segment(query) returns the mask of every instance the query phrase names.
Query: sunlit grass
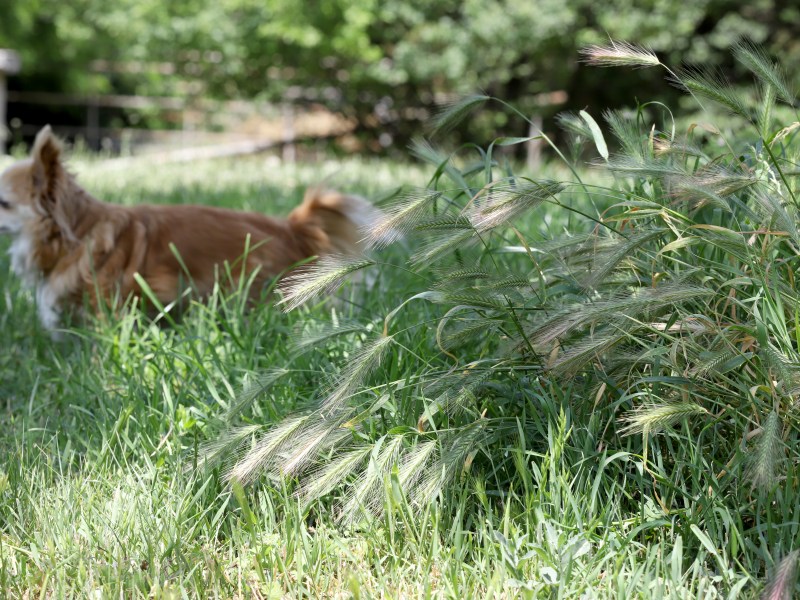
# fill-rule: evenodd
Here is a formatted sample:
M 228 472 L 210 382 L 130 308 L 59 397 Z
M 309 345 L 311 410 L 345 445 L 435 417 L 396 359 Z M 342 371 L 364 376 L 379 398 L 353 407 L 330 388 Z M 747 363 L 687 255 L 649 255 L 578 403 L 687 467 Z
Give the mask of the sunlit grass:
M 291 478 L 262 477 L 245 489 L 228 484 L 224 465 L 196 468 L 207 442 L 219 442 L 231 412 L 241 414 L 240 427 L 268 425 L 309 408 L 329 379 L 379 333 L 385 317 L 418 286 L 413 275 L 398 269 L 381 269 L 367 292 L 361 284 L 347 285 L 334 298 L 288 314 L 269 303 L 246 312 L 242 293 L 213 296 L 207 305 L 194 305 L 175 327 L 159 328 L 134 311 L 117 320 L 74 327 L 63 342 L 53 343 L 37 322 L 31 294 L 19 287 L 3 254 L 0 265 L 0 588 L 11 597 L 275 598 L 286 597 L 476 597 L 644 598 L 731 597 L 751 592 L 772 564 L 772 549 L 790 547 L 797 525 L 793 470 L 771 502 L 754 495 L 746 507 L 732 502 L 734 481 L 719 474 L 716 463 L 699 451 L 692 430 L 680 423 L 651 445 L 657 451 L 644 462 L 641 439 L 632 435 L 608 447 L 606 434 L 620 418 L 617 405 L 598 401 L 604 390 L 577 382 L 563 386 L 522 374 L 497 395 L 515 400 L 527 433 L 496 449 L 501 469 L 463 466 L 454 489 L 445 490 L 432 505 L 411 506 L 398 467 L 376 478 L 367 498 L 383 507 L 379 518 L 342 518 L 339 507 L 356 506 L 346 489 L 334 488 L 317 500 Z M 303 188 L 332 173 L 331 185 L 378 199 L 400 185 L 425 186 L 427 168 L 389 162 L 354 160 L 290 166 L 265 158 L 176 165 L 139 164 L 122 170 L 82 159 L 72 164 L 82 183 L 100 198 L 121 203 L 197 202 L 284 214 L 301 199 Z M 385 382 L 414 382 L 420 364 L 452 366 L 437 346 L 422 334 L 409 345 L 394 344 L 375 367 Z M 545 204 L 519 225 L 532 240 L 581 229 L 575 215 Z M 388 419 L 420 414 L 423 404 L 411 385 L 368 389 L 380 397 Z M 411 304 L 391 318 L 391 332 L 414 330 L 440 315 L 426 304 Z M 300 334 L 318 331 L 321 320 L 339 322 L 347 333 L 297 350 Z M 598 209 L 577 190 L 563 197 L 595 217 Z M 568 175 L 564 168 L 547 165 L 541 176 L 563 181 Z M 266 389 L 242 406 L 243 391 L 262 384 Z M 266 380 L 264 375 L 282 367 L 291 375 Z M 246 443 L 253 443 L 253 429 L 243 429 Z M 584 179 L 607 177 L 590 171 Z M 345 327 L 356 320 L 370 326 Z

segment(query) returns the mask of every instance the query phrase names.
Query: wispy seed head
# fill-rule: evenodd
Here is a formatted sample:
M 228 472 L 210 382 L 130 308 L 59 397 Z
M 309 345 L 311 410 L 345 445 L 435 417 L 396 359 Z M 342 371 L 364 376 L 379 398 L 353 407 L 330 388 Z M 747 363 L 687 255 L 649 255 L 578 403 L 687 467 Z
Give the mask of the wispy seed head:
M 581 52 L 584 57 L 584 61 L 590 64 L 598 66 L 627 66 L 644 68 L 654 66 L 659 66 L 661 63 L 653 51 L 646 48 L 636 46 L 626 42 L 616 42 L 611 39 L 608 45 L 594 45 L 584 48 Z

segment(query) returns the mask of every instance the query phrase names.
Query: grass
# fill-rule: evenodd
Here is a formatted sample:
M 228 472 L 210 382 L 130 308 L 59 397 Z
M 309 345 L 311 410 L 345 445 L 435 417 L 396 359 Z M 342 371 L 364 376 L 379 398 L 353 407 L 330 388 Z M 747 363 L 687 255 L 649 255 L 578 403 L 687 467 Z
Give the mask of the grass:
M 353 344 L 334 339 L 298 356 L 293 347 L 299 331 L 314 329 L 318 321 L 359 319 L 377 324 L 420 285 L 415 276 L 399 269 L 380 269 L 369 293 L 347 286 L 337 299 L 285 314 L 269 304 L 249 312 L 242 309 L 241 295 L 215 296 L 208 306 L 194 305 L 182 322 L 168 329 L 149 324 L 134 311 L 116 323 L 96 323 L 75 330 L 62 342 L 54 344 L 38 325 L 30 293 L 20 288 L 4 257 L 0 259 L 0 484 L 0 588 L 10 597 L 104 597 L 209 598 L 354 597 L 721 598 L 752 597 L 800 533 L 795 471 L 790 469 L 774 497 L 750 496 L 745 506 L 731 490 L 738 481 L 719 477 L 719 462 L 703 446 L 723 424 L 711 424 L 699 434 L 685 420 L 649 443 L 646 461 L 642 436 L 612 437 L 624 401 L 599 402 L 600 393 L 577 378 L 566 382 L 520 375 L 495 393 L 516 403 L 519 434 L 493 448 L 493 455 L 458 474 L 458 485 L 443 491 L 434 503 L 414 507 L 407 499 L 397 468 L 375 487 L 380 517 L 342 522 L 335 514 L 348 494 L 339 487 L 308 503 L 298 500 L 299 481 L 265 475 L 246 489 L 226 483 L 224 467 L 197 467 L 204 445 L 225 431 L 225 416 L 269 369 L 287 367 L 292 375 L 254 398 L 241 414 L 242 426 L 270 424 L 313 402 L 328 374 L 353 358 Z M 300 198 L 304 187 L 334 173 L 332 184 L 376 198 L 400 184 L 425 185 L 428 169 L 384 162 L 351 161 L 294 166 L 256 159 L 178 165 L 142 165 L 119 170 L 86 160 L 73 165 L 85 186 L 103 199 L 116 202 L 198 202 L 285 214 Z M 378 381 L 413 381 L 421 367 L 450 366 L 428 335 L 410 336 L 376 367 Z M 385 426 L 417 419 L 421 403 L 410 386 L 374 387 L 369 390 L 381 396 Z M 537 240 L 579 228 L 574 213 L 542 205 L 526 223 L 524 233 Z M 439 310 L 421 302 L 395 315 L 392 330 L 402 331 L 441 317 Z M 594 206 L 578 190 L 569 201 L 591 213 Z M 354 334 L 356 342 L 368 340 L 368 331 Z

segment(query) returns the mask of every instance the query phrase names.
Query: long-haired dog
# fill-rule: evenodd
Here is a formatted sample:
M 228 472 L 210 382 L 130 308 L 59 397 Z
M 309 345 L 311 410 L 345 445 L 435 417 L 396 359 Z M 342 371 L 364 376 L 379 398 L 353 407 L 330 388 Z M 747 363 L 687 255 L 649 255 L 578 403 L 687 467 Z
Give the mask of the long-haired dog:
M 14 271 L 35 289 L 40 319 L 47 329 L 57 328 L 63 310 L 82 308 L 87 301 L 94 310 L 102 303 L 142 294 L 142 280 L 164 306 L 179 299 L 188 287 L 202 297 L 212 291 L 220 266 L 227 262 L 234 277 L 252 274 L 252 290 L 260 290 L 264 283 L 307 258 L 327 254 L 349 254 L 359 251 L 360 230 L 376 215 L 376 210 L 362 198 L 318 190 L 308 191 L 303 202 L 284 219 L 274 219 L 261 214 L 194 205 L 156 206 L 118 206 L 97 200 L 81 187 L 63 164 L 60 144 L 48 125 L 38 133 L 30 157 L 8 167 L 0 176 L 0 231 L 14 236 L 9 250 Z

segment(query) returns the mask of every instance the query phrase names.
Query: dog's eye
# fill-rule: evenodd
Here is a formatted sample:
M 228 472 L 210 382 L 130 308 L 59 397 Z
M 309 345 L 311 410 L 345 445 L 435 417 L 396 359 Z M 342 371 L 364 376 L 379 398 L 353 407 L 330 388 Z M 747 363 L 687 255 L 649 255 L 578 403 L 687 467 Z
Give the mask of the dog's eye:
M 9 209 L 11 205 L 10 204 L 10 203 L 2 198 L 0 198 L 0 208 L 5 209 Z

